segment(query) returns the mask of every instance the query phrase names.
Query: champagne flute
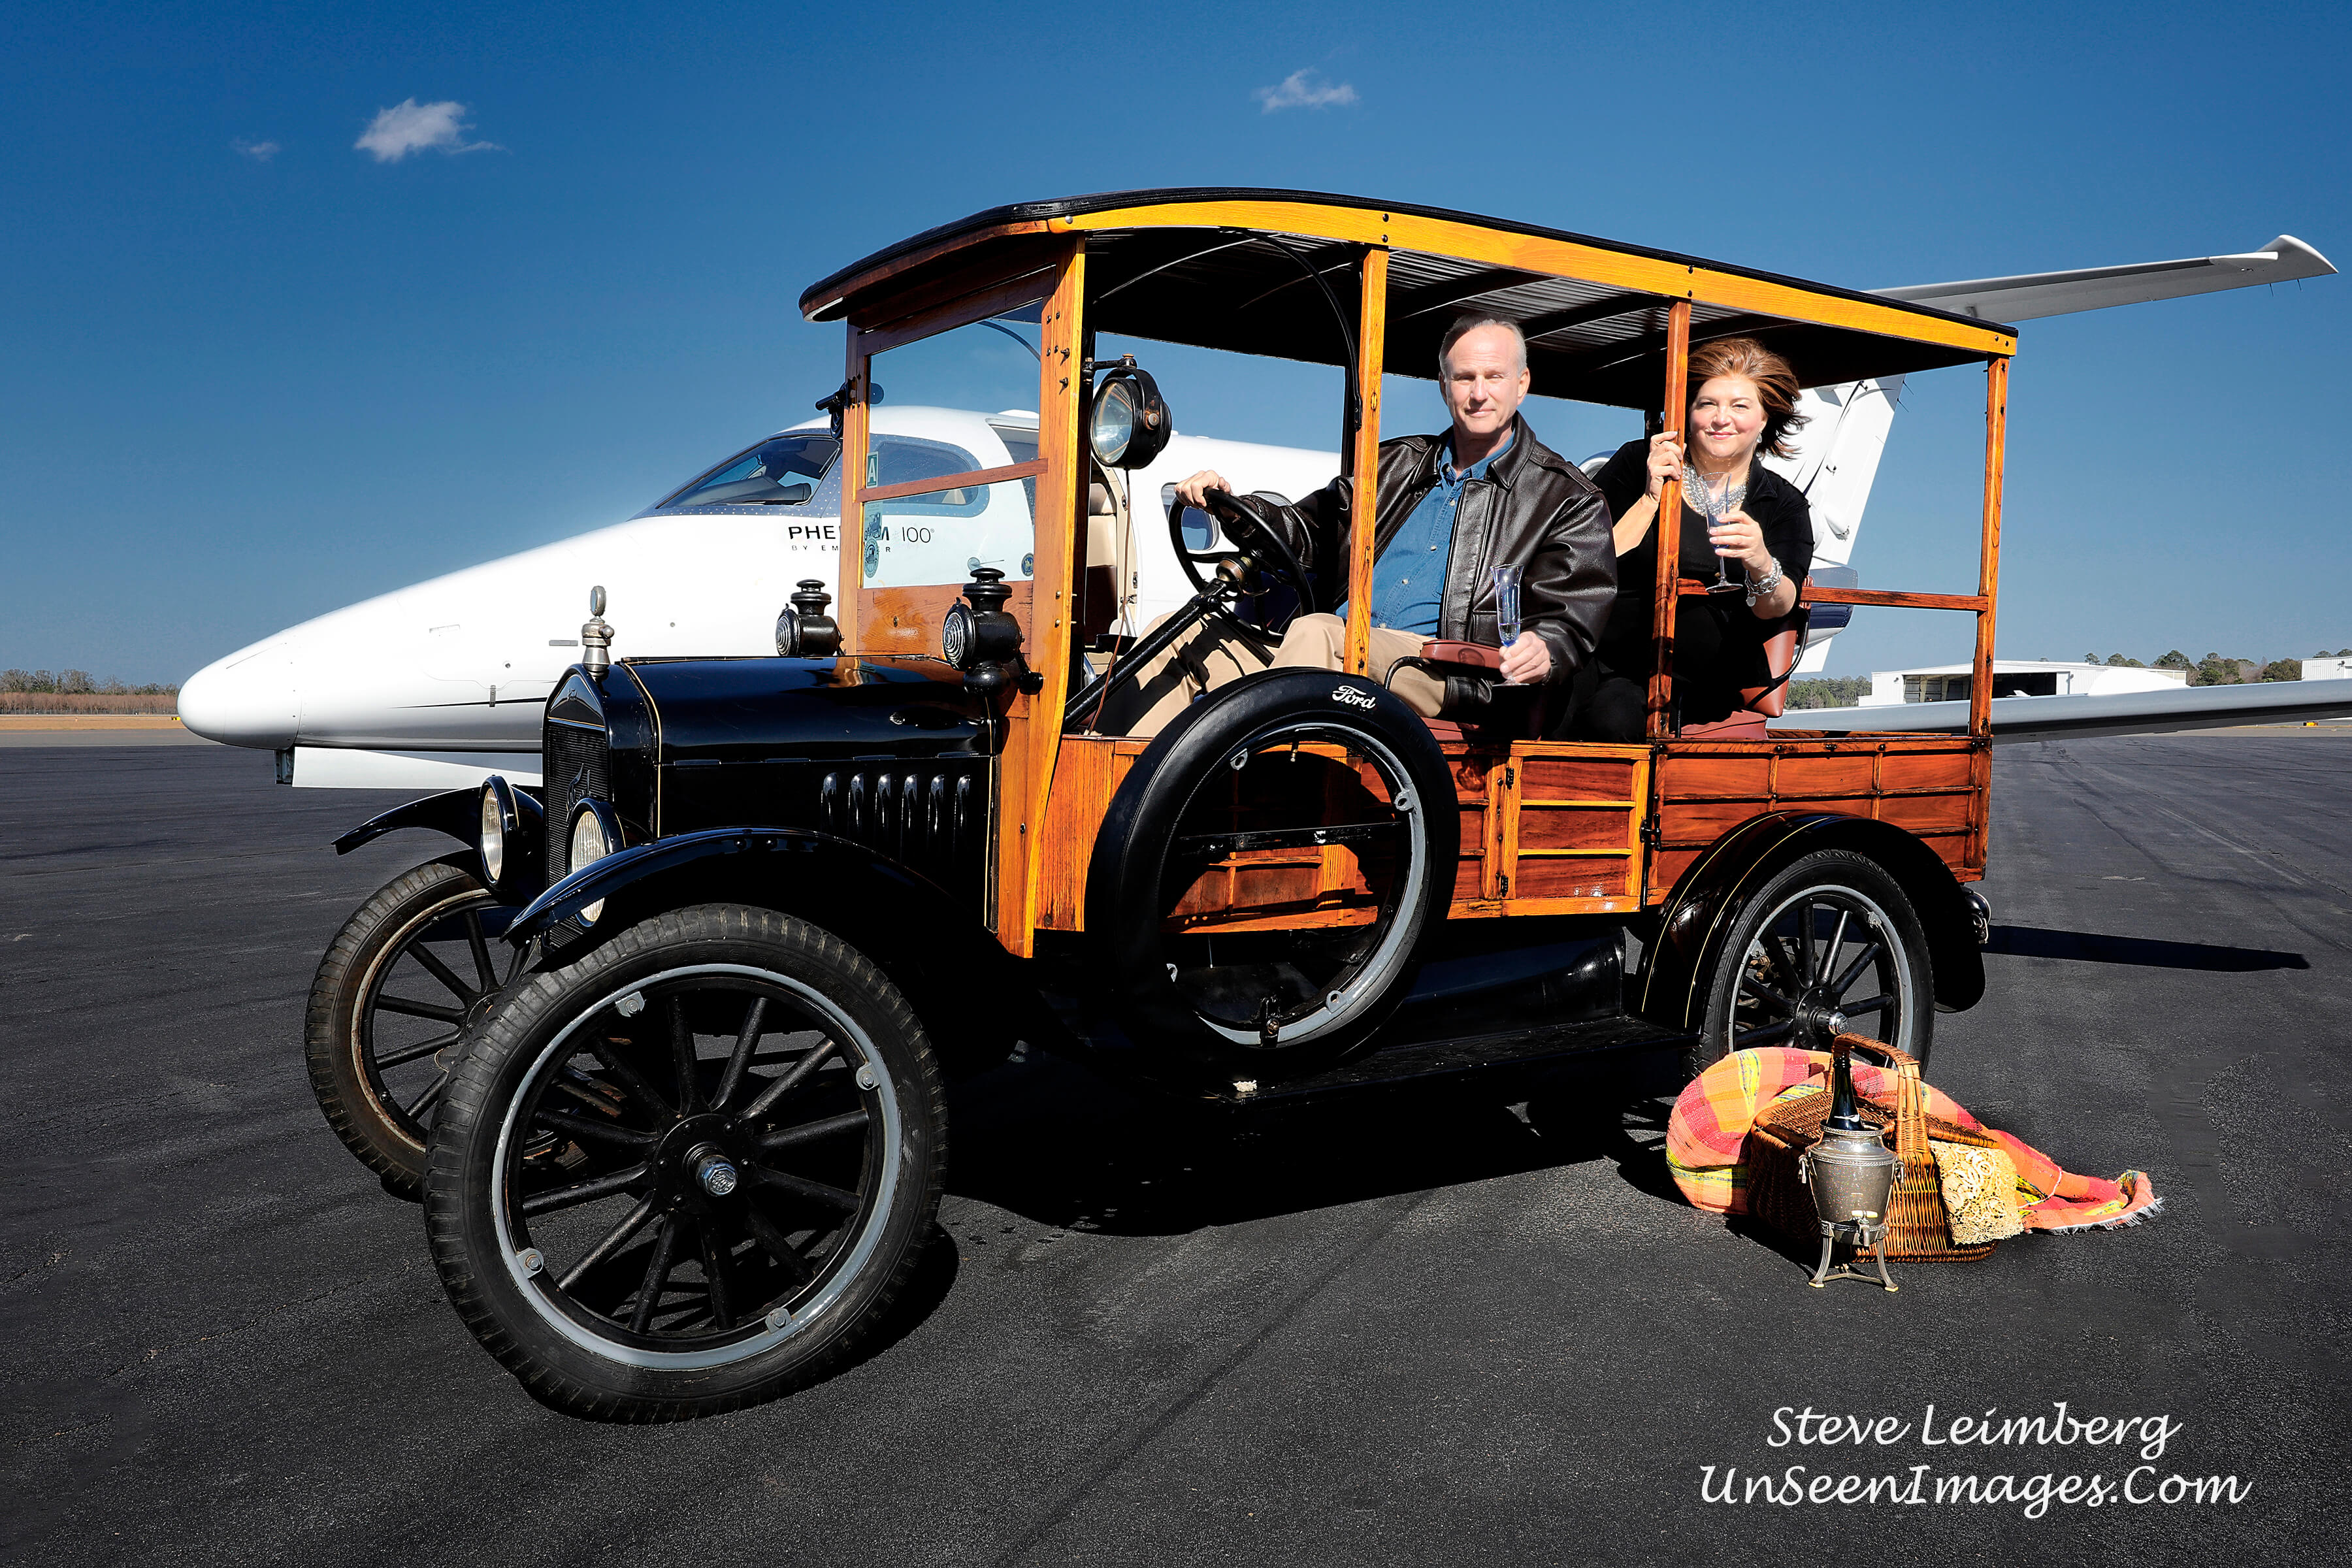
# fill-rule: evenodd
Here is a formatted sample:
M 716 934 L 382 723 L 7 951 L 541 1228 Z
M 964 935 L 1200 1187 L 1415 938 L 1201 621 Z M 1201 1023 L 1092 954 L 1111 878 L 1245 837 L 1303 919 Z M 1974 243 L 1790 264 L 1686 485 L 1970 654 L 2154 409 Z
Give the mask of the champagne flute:
M 1521 568 L 1516 564 L 1498 564 L 1492 568 L 1498 636 L 1501 647 L 1507 648 L 1516 642 L 1521 632 L 1520 586 Z
M 1737 510 L 1745 498 L 1745 483 L 1735 486 L 1731 471 L 1711 480 L 1693 468 L 1686 471 L 1685 489 L 1696 491 L 1696 508 L 1706 516 L 1710 543 L 1717 556 L 1717 581 L 1712 589 L 1720 593 L 1732 585 L 1723 564 L 1723 551 L 1717 545 L 1716 535 L 1731 511 Z

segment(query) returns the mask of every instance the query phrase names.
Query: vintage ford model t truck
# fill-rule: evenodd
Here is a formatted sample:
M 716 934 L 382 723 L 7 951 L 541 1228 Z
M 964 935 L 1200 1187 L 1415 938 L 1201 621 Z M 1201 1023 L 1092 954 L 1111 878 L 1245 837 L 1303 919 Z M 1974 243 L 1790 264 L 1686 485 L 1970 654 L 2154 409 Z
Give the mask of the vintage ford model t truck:
M 398 879 L 356 916 L 322 968 L 310 1017 L 313 1079 L 337 1130 L 394 1184 L 422 1188 L 432 1253 L 453 1303 L 486 1348 L 545 1401 L 589 1415 L 655 1420 L 720 1410 L 783 1392 L 836 1363 L 905 1283 L 941 1191 L 949 1072 L 1033 1040 L 1182 1096 L 1239 1103 L 1607 1047 L 1654 1045 L 1702 1061 L 1745 1043 L 1819 1039 L 1851 1023 L 1926 1058 L 1937 1014 L 1978 999 L 1990 689 L 2009 329 L 1825 286 L 1461 214 L 1290 192 L 1139 192 L 999 208 L 905 241 L 811 288 L 803 313 L 846 323 L 840 602 L 809 586 L 781 610 L 774 658 L 614 659 L 600 590 L 578 664 L 546 702 L 541 785 L 487 784 L 414 803 L 353 831 L 344 847 L 404 826 L 442 828 L 466 847 Z M 1663 506 L 1654 598 L 1657 636 L 1647 739 L 1616 746 L 1544 738 L 1538 724 L 1426 721 L 1368 675 L 1372 487 L 1357 486 L 1346 559 L 1302 570 L 1253 498 L 1214 495 L 1205 516 L 1127 486 L 1171 427 L 1148 367 L 1112 338 L 1271 355 L 1339 370 L 1343 468 L 1377 460 L 1382 375 L 1428 377 L 1446 311 L 1471 301 L 1523 326 L 1538 392 L 1673 416 L 1695 340 L 1759 335 L 1820 384 L 1980 362 L 1988 401 L 1979 592 L 1938 595 L 1808 586 L 1803 604 L 1906 605 L 1975 616 L 1974 721 L 1963 735 L 1766 731 L 1775 691 L 1729 723 L 1677 732 L 1672 660 L 1678 502 Z M 1110 697 L 1159 647 L 1202 618 L 1255 626 L 1346 602 L 1348 670 L 1270 669 L 1210 693 L 1152 739 L 1099 731 Z M 877 399 L 950 402 L 971 342 L 1007 343 L 1038 425 L 1034 460 L 885 483 L 867 466 L 868 410 Z M 1121 564 L 1139 538 L 1184 560 L 1199 595 L 1155 633 L 1126 616 Z M 1032 549 L 1000 548 L 1006 517 L 1026 518 Z

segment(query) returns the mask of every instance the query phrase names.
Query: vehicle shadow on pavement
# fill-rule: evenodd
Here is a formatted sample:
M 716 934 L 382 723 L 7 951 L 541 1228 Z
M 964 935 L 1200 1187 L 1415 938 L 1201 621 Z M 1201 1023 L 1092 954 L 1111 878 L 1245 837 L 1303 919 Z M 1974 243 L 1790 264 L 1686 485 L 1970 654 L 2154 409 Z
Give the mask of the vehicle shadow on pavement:
M 1989 953 L 2221 973 L 2246 973 L 2281 969 L 2307 970 L 2311 965 L 2302 953 L 2008 925 L 1993 925 L 1984 951 Z
M 1169 1235 L 1605 1159 L 1639 1192 L 1680 1205 L 1663 1162 L 1663 1131 L 1679 1080 L 1677 1053 L 1641 1056 L 1600 1056 L 1499 1079 L 1413 1085 L 1401 1091 L 1364 1091 L 1298 1106 L 1200 1107 L 1125 1089 L 1070 1062 L 1032 1053 L 961 1084 L 951 1098 L 949 1191 L 1058 1228 L 1134 1236 Z

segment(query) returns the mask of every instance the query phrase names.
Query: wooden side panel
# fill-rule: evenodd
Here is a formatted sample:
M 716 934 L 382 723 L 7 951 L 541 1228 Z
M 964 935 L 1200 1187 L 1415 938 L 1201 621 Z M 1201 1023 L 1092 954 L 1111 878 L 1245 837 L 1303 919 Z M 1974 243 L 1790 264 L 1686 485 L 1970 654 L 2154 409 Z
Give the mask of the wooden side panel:
M 1784 754 L 1780 759 L 1774 788 L 1780 794 L 1822 799 L 1871 795 L 1876 786 L 1877 756 L 1847 752 L 1835 754 Z
M 1498 753 L 1491 751 L 1473 751 L 1466 743 L 1454 742 L 1443 746 L 1454 781 L 1460 815 L 1459 854 L 1452 898 L 1454 901 L 1474 900 L 1487 897 L 1493 819 L 1489 792 L 1490 777 L 1499 773 Z
M 859 591 L 860 652 L 867 654 L 938 657 L 940 653 L 940 632 L 948 609 L 961 597 L 961 584 L 865 589 Z M 1032 635 L 1034 584 L 1025 580 L 1006 584 L 1010 593 L 1005 607 L 1021 625 L 1025 643 Z
M 1487 767 L 1488 816 L 1485 862 L 1477 899 L 1466 897 L 1467 879 L 1458 883 L 1453 918 L 1622 911 L 1638 908 L 1642 829 L 1647 804 L 1650 753 L 1646 747 L 1609 747 L 1561 742 L 1518 742 Z
M 1085 891 L 1094 845 L 1109 804 L 1146 741 L 1066 733 L 1060 747 L 1046 811 L 1037 887 L 1037 924 L 1040 929 L 1076 931 L 1084 928 Z
M 1683 873 L 1718 838 L 1761 815 L 1779 810 L 1825 810 L 1885 821 L 1920 838 L 1964 879 L 1979 875 L 1983 744 L 1963 737 L 1779 739 L 1767 742 L 1669 742 L 1656 766 L 1655 842 L 1650 859 L 1646 898 L 1652 904 L 1664 900 Z
M 1879 758 L 1879 788 L 1888 792 L 1966 789 L 1970 783 L 1969 748 L 1948 746 L 1945 749 L 1925 752 L 1888 752 Z

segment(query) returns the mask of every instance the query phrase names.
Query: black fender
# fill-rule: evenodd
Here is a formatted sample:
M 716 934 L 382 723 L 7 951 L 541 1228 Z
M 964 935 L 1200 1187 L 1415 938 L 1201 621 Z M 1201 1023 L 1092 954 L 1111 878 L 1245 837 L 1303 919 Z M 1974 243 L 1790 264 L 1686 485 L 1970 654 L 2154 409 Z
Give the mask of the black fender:
M 425 796 L 383 812 L 343 834 L 332 843 L 337 855 L 343 855 L 392 832 L 416 826 L 441 831 L 478 851 L 481 789 L 478 785 Z M 535 843 L 543 833 L 543 808 L 538 790 L 520 785 L 514 790 L 523 832 Z
M 1871 858 L 1897 881 L 1910 899 L 1926 931 L 1938 1009 L 1954 1012 L 1972 1007 L 1984 993 L 1984 974 L 1969 894 L 1933 849 L 1899 827 L 1874 819 L 1821 811 L 1789 811 L 1761 815 L 1722 836 L 1685 872 L 1662 911 L 1653 948 L 1645 962 L 1640 1013 L 1652 1021 L 1676 1029 L 1696 1029 L 1704 979 L 1753 893 L 1770 877 L 1798 858 L 1822 849 L 1844 848 Z
M 708 902 L 742 903 L 806 919 L 860 950 L 908 994 L 938 1047 L 965 1065 L 1001 1055 L 1019 1037 L 1034 1037 L 1042 1005 L 1015 961 L 989 936 L 974 896 L 957 897 L 923 874 L 862 843 L 804 828 L 726 827 L 677 835 L 624 848 L 566 876 L 519 912 L 504 934 L 519 946 L 550 933 L 594 902 L 605 905 L 588 931 L 591 939 L 625 929 L 659 910 Z M 568 963 L 583 952 L 576 937 L 551 957 Z
M 1146 1036 L 1213 1063 L 1228 1055 L 1186 1005 L 1167 974 L 1160 942 L 1162 879 L 1178 817 L 1204 773 L 1222 765 L 1228 751 L 1273 726 L 1300 720 L 1328 726 L 1334 738 L 1376 741 L 1395 757 L 1419 802 L 1414 811 L 1429 851 L 1430 875 L 1407 918 L 1422 940 L 1444 921 L 1458 853 L 1459 816 L 1452 775 L 1428 726 L 1397 696 L 1370 679 L 1317 668 L 1276 668 L 1244 676 L 1186 708 L 1138 757 L 1110 803 L 1092 848 L 1087 892 L 1087 935 L 1097 976 Z M 1416 962 L 1409 952 L 1401 973 L 1318 1047 L 1311 1038 L 1284 1061 L 1317 1059 L 1367 1037 L 1409 990 Z

